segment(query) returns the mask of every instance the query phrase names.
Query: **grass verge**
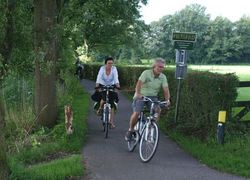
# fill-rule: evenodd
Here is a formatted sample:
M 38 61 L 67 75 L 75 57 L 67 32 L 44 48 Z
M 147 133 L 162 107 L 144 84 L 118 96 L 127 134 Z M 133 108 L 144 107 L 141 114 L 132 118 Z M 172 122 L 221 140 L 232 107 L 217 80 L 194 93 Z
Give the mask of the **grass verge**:
M 73 123 L 74 131 L 72 135 L 67 135 L 65 130 L 64 113 L 64 108 L 62 107 L 60 108 L 59 123 L 52 129 L 41 129 L 40 131 L 36 131 L 33 136 L 36 142 L 30 147 L 23 149 L 18 153 L 14 155 L 13 154 L 9 155 L 9 164 L 11 168 L 11 172 L 10 179 L 62 179 L 83 176 L 84 170 L 81 150 L 84 142 L 87 129 L 86 120 L 88 112 L 89 96 L 82 88 L 78 92 L 74 97 L 72 103 L 74 118 Z
M 34 177 L 38 179 L 62 179 L 76 177 L 81 176 L 83 175 L 82 156 L 83 155 L 77 154 L 75 155 L 71 155 L 64 158 L 54 160 L 46 163 L 36 164 L 32 166 L 26 168 L 25 171 L 26 178 L 31 179 Z
M 237 175 L 246 177 L 250 177 L 250 170 L 249 172 L 250 165 L 249 161 L 250 157 L 250 139 L 249 135 L 245 135 L 240 137 L 238 136 L 226 136 L 226 143 L 223 145 L 218 144 L 212 137 L 208 143 L 203 142 L 195 137 L 187 137 L 173 131 L 164 129 L 164 132 L 172 139 L 183 149 L 194 157 L 201 162 L 213 168 L 222 172 L 225 172 Z

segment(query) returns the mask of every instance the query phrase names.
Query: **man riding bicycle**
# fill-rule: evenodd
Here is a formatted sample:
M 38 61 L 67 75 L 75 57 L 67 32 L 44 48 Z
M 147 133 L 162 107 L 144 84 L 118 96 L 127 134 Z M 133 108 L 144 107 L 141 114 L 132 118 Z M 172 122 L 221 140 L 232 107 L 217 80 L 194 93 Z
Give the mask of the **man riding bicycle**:
M 170 106 L 170 94 L 167 79 L 165 75 L 161 72 L 164 70 L 165 64 L 165 60 L 161 58 L 156 58 L 153 64 L 152 69 L 143 71 L 138 80 L 136 85 L 135 92 L 133 99 L 132 108 L 133 106 L 133 112 L 130 118 L 129 126 L 129 130 L 127 132 L 125 136 L 125 141 L 130 141 L 132 137 L 134 131 L 134 127 L 138 120 L 141 111 L 143 111 L 144 106 L 145 102 L 143 100 L 143 96 L 149 97 L 153 100 L 157 100 L 158 93 L 159 93 L 161 88 L 163 89 L 163 93 L 164 97 L 167 102 L 166 106 Z M 158 109 L 158 113 L 160 116 L 160 109 Z

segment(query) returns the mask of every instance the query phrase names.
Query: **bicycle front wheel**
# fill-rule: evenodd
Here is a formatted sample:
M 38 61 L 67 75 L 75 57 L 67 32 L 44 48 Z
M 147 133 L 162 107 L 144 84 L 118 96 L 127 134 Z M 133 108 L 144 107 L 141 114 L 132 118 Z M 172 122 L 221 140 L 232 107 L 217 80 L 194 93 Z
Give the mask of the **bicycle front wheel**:
M 148 162 L 151 160 L 155 153 L 158 145 L 159 137 L 159 133 L 157 124 L 154 122 L 152 122 L 148 124 L 147 123 L 146 127 L 143 132 L 140 140 L 139 151 L 140 157 L 143 163 L 144 162 Z

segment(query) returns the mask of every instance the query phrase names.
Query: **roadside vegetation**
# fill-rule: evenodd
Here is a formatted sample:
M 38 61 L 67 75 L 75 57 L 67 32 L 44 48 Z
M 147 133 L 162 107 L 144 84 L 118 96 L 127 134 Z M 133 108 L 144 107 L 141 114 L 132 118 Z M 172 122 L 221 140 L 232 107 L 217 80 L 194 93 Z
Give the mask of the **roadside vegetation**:
M 193 136 L 185 136 L 170 129 L 166 128 L 166 122 L 163 116 L 160 122 L 163 131 L 181 147 L 187 152 L 200 161 L 200 162 L 220 171 L 230 173 L 237 175 L 246 177 L 250 177 L 250 170 L 249 172 L 250 165 L 249 161 L 250 157 L 250 138 L 249 127 L 245 126 L 244 122 L 226 122 L 225 127 L 225 144 L 218 144 L 215 134 L 209 138 L 208 142 L 204 141 Z M 217 65 L 209 66 L 192 66 L 191 67 L 196 70 L 206 70 L 214 72 L 225 73 L 236 73 L 240 80 L 245 81 L 250 81 L 250 75 L 248 71 L 249 66 L 215 66 Z M 248 87 L 243 90 L 243 88 L 237 91 L 239 92 L 237 100 L 241 100 L 250 101 L 250 92 Z M 248 114 L 243 117 L 242 121 L 247 120 L 250 122 L 250 111 Z M 241 108 L 233 108 L 232 114 L 238 113 Z M 232 126 L 234 126 L 234 130 L 232 130 Z
M 250 147 L 250 137 L 249 128 L 246 127 L 244 123 L 226 122 L 225 126 L 226 130 L 225 135 L 225 144 L 218 144 L 216 137 L 216 134 L 211 135 L 208 140 L 203 140 L 194 136 L 186 136 L 181 133 L 174 131 L 170 128 L 166 128 L 168 127 L 165 114 L 160 119 L 160 126 L 162 131 L 173 140 L 183 149 L 190 154 L 199 161 L 204 164 L 219 171 L 233 174 L 246 177 L 250 177 L 250 173 L 249 171 L 250 165 L 249 163 L 250 155 L 249 151 Z M 204 66 L 200 65 L 194 66 L 192 65 L 191 67 L 196 70 L 209 71 L 213 71 L 217 68 L 216 72 L 223 73 L 227 73 L 231 72 L 236 73 L 240 80 L 244 78 L 244 81 L 250 80 L 250 75 L 246 70 L 244 72 L 245 66 L 240 66 L 234 69 L 234 66 Z M 240 94 L 241 100 L 250 100 L 249 93 L 244 94 Z M 133 92 L 127 92 L 127 91 L 123 93 L 132 101 Z M 250 120 L 250 112 L 243 119 Z M 240 108 L 233 108 L 235 109 L 232 113 L 238 112 Z M 146 66 L 149 66 L 150 64 L 145 63 Z M 145 61 L 150 63 L 150 60 Z M 216 130 L 216 125 L 214 127 Z
M 83 145 L 86 129 L 85 121 L 87 116 L 88 96 L 79 86 L 79 82 L 72 76 L 75 72 L 74 65 L 77 58 L 83 63 L 102 63 L 106 56 L 113 56 L 119 65 L 131 65 L 135 66 L 149 65 L 152 58 L 159 57 L 166 59 L 167 63 L 175 67 L 175 51 L 172 40 L 172 30 L 183 32 L 197 32 L 197 37 L 194 50 L 189 52 L 188 63 L 197 64 L 215 64 L 214 69 L 218 68 L 220 64 L 250 64 L 250 17 L 244 16 L 236 22 L 232 22 L 226 18 L 220 16 L 212 20 L 204 7 L 198 4 L 192 4 L 173 14 L 162 17 L 159 21 L 146 25 L 140 18 L 140 5 L 147 5 L 148 0 L 132 0 L 128 1 L 106 0 L 85 1 L 41 0 L 32 1 L 0 0 L 0 132 L 0 174 L 2 179 L 29 179 L 33 178 L 42 179 L 61 179 L 78 177 L 83 175 L 81 149 Z M 64 124 L 64 105 L 72 105 L 74 115 L 74 133 L 66 136 Z M 235 135 L 227 133 L 227 143 L 232 141 L 240 150 L 238 144 L 242 144 L 242 137 L 249 138 L 247 132 L 241 126 Z M 121 82 L 130 81 L 131 85 L 139 77 L 130 75 L 130 67 L 124 71 L 125 75 Z M 238 99 L 249 99 L 248 89 L 239 89 Z M 239 74 L 240 80 L 249 80 L 249 73 Z M 245 167 L 239 165 L 236 173 L 241 174 Z M 248 139 L 243 144 L 249 147 Z M 97 72 L 91 71 L 92 75 L 96 76 Z M 212 136 L 210 141 L 215 142 Z M 222 163 L 221 167 L 227 167 Z M 72 164 L 75 168 L 69 168 Z M 182 137 L 176 135 L 172 137 Z
M 83 176 L 84 173 L 83 158 L 81 150 L 85 141 L 85 136 L 87 131 L 86 120 L 88 112 L 89 96 L 80 85 L 78 79 L 69 73 L 64 83 L 57 86 L 58 92 L 58 103 L 59 115 L 57 125 L 50 129 L 42 127 L 35 127 L 33 119 L 35 118 L 32 112 L 32 105 L 23 99 L 22 102 L 14 102 L 19 104 L 17 105 L 23 104 L 23 113 L 17 111 L 14 106 L 8 106 L 15 108 L 8 111 L 6 115 L 6 125 L 8 140 L 7 138 L 8 150 L 8 160 L 10 167 L 11 173 L 9 177 L 11 179 L 58 179 L 75 178 Z M 64 108 L 65 105 L 71 105 L 73 109 L 73 134 L 68 135 L 66 132 Z M 16 92 L 12 92 L 5 88 L 6 97 L 17 96 L 24 96 L 31 86 L 31 84 L 20 91 L 20 94 L 16 94 Z
M 249 68 L 250 70 L 250 65 L 246 64 L 247 65 L 190 65 L 189 68 L 191 69 L 203 71 L 207 71 L 219 73 L 235 73 L 238 77 L 240 82 L 241 81 L 250 81 L 250 75 Z M 237 101 L 250 101 L 250 87 L 240 87 L 242 88 L 238 88 L 238 92 Z M 233 113 L 236 114 L 240 110 L 243 108 L 238 107 L 237 108 L 233 108 Z M 246 119 L 250 120 L 250 112 L 243 117 L 243 120 Z
M 187 137 L 172 131 L 169 128 L 166 132 L 170 138 L 179 144 L 182 149 L 189 153 L 203 164 L 205 164 L 213 168 L 222 172 L 225 172 L 237 175 L 246 177 L 250 177 L 250 173 L 249 171 L 250 165 L 249 161 L 250 155 L 249 151 L 250 147 L 250 133 L 240 134 L 236 132 L 232 134 L 233 133 L 226 133 L 225 140 L 225 144 L 223 145 L 218 144 L 215 137 L 211 137 L 208 143 L 205 143 L 198 139 L 194 137 Z

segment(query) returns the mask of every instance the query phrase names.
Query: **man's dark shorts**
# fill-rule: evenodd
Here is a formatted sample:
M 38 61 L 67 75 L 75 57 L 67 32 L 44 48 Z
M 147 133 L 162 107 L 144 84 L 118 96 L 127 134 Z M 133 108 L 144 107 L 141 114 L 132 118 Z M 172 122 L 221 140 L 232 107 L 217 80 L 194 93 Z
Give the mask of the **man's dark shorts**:
M 132 103 L 133 112 L 142 112 L 144 109 L 145 104 L 148 110 L 149 108 L 150 110 L 151 103 L 147 101 L 148 102 L 146 102 L 141 99 L 134 99 Z M 146 96 L 150 98 L 154 101 L 158 100 L 159 99 L 155 96 Z

